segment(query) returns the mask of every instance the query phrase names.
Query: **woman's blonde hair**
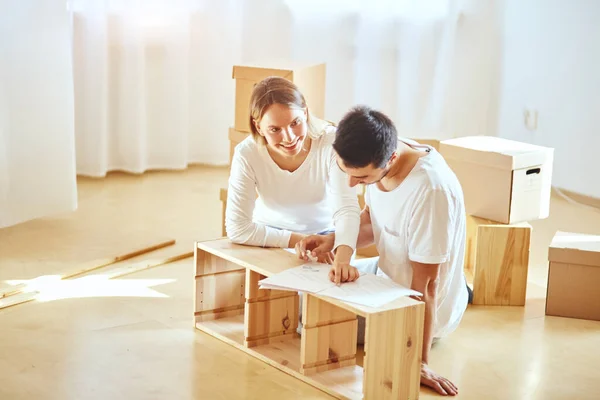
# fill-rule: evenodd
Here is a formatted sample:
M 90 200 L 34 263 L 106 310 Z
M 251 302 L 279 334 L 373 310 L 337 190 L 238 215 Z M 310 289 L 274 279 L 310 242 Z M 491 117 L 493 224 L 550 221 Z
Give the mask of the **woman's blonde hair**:
M 327 126 L 334 126 L 332 122 L 317 118 L 311 113 L 307 106 L 305 98 L 296 85 L 292 82 L 282 77 L 272 76 L 264 79 L 256 84 L 251 95 L 249 109 L 250 107 L 250 127 L 253 138 L 258 143 L 266 144 L 265 138 L 261 136 L 256 126 L 260 121 L 269 107 L 274 104 L 279 104 L 293 108 L 305 109 L 307 112 L 308 136 L 315 139 L 321 136 L 324 132 Z

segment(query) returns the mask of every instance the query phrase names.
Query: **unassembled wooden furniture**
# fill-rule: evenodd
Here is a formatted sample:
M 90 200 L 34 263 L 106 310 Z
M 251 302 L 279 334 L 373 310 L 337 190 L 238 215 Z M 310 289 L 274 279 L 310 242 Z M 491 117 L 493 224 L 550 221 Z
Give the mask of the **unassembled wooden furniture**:
M 525 305 L 527 279 L 530 256 L 531 233 L 532 227 L 529 223 L 506 224 L 500 224 L 487 220 L 467 215 L 467 242 L 465 256 L 465 270 L 467 274 L 473 277 L 473 305 L 488 305 L 521 306 Z
M 600 321 L 600 235 L 595 235 L 557 231 L 549 247 L 548 255 L 549 267 L 545 315 Z
M 296 333 L 299 322 L 299 297 L 297 292 L 259 289 L 259 280 L 302 263 L 294 254 L 284 250 L 236 245 L 225 239 L 218 240 L 195 243 L 195 309 L 194 318 L 196 328 L 225 342 L 335 397 L 345 399 L 396 399 L 413 400 L 419 398 L 424 311 L 424 304 L 405 296 L 379 309 L 354 305 L 322 296 L 303 293 L 302 312 L 302 335 Z M 365 355 L 362 365 L 357 365 L 357 314 L 366 318 Z

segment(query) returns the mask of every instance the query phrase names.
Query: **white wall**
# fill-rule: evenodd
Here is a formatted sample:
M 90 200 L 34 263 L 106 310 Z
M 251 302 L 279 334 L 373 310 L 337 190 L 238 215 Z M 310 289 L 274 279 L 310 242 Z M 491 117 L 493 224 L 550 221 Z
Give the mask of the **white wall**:
M 600 198 L 600 23 L 600 0 L 531 0 L 525 1 L 507 0 L 503 18 L 501 95 L 498 118 L 497 134 L 502 137 L 556 148 L 553 178 L 553 186 Z M 538 110 L 538 129 L 532 132 L 526 129 L 523 120 L 524 107 L 530 107 Z
M 74 141 L 73 92 L 69 26 L 70 20 L 63 0 L 38 1 L 34 0 L 21 0 L 17 2 L 0 1 L 0 228 L 36 218 L 72 211 L 77 207 Z
M 458 25 L 454 56 L 452 64 L 451 79 L 449 91 L 449 99 L 446 109 L 446 116 L 448 123 L 452 130 L 450 137 L 456 137 L 478 135 L 493 135 L 496 129 L 498 110 L 498 96 L 500 69 L 499 51 L 503 4 L 502 0 L 462 0 L 461 5 L 462 16 Z

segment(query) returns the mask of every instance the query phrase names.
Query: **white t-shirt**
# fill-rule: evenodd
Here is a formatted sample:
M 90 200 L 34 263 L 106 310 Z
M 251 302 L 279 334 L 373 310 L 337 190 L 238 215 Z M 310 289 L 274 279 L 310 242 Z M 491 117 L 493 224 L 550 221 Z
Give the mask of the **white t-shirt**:
M 321 136 L 313 140 L 307 157 L 300 167 L 293 172 L 283 170 L 273 161 L 265 145 L 256 143 L 250 136 L 236 146 L 231 165 L 226 213 L 226 229 L 228 237 L 234 242 L 257 246 L 287 248 L 292 231 L 307 234 L 312 234 L 335 229 L 335 247 L 344 244 L 355 250 L 360 224 L 360 210 L 355 189 L 349 187 L 346 175 L 337 166 L 332 144 L 335 137 L 335 127 L 329 126 Z
M 411 287 L 412 273 L 411 261 L 428 264 L 440 264 L 440 281 L 438 293 L 437 319 L 434 323 L 434 337 L 443 337 L 455 330 L 463 315 L 468 303 L 468 295 L 463 269 L 466 235 L 466 218 L 462 188 L 457 178 L 440 154 L 432 147 L 419 144 L 406 138 L 401 141 L 430 150 L 429 154 L 420 158 L 412 170 L 398 188 L 388 192 L 380 191 L 376 185 L 368 185 L 364 201 L 369 205 L 375 243 L 380 254 L 378 267 L 383 273 L 396 282 L 407 287 Z

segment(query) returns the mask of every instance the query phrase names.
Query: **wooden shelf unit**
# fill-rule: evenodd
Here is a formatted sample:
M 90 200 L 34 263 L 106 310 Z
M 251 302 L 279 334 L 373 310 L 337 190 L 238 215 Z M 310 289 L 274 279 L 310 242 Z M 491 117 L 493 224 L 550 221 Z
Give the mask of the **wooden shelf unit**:
M 377 309 L 347 303 L 327 297 L 303 293 L 302 310 L 302 335 L 297 334 L 300 310 L 299 296 L 298 292 L 259 289 L 258 282 L 262 278 L 302 264 L 294 255 L 284 250 L 235 245 L 225 238 L 206 242 L 197 242 L 195 248 L 195 327 L 335 397 L 342 399 L 417 399 L 419 395 L 424 312 L 424 303 L 404 297 Z M 357 350 L 358 314 L 366 319 L 364 358 L 361 366 L 357 362 L 361 355 Z
M 473 282 L 473 305 L 500 306 L 524 306 L 526 302 L 527 279 L 530 260 L 531 236 L 532 226 L 528 223 L 503 224 L 469 215 L 467 215 L 467 237 L 464 268 L 468 281 Z

